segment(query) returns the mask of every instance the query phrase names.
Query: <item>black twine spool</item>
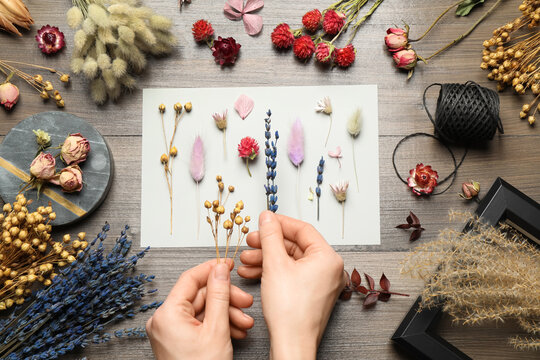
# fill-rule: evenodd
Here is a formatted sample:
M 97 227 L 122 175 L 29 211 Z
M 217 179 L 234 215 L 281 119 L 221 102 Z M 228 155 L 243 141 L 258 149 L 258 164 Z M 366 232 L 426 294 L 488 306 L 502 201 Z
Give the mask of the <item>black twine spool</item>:
M 396 174 L 403 183 L 408 183 L 399 173 L 395 161 L 395 156 L 398 149 L 406 140 L 419 136 L 425 136 L 433 138 L 446 147 L 452 158 L 454 165 L 454 170 L 442 180 L 438 182 L 438 186 L 451 179 L 449 185 L 442 191 L 431 195 L 438 195 L 447 191 L 454 183 L 458 170 L 462 164 L 468 152 L 467 146 L 462 157 L 458 163 L 454 154 L 448 144 L 462 144 L 466 146 L 492 140 L 497 130 L 503 135 L 504 131 L 499 114 L 500 101 L 498 95 L 495 91 L 483 87 L 472 81 L 468 81 L 464 84 L 451 83 L 445 84 L 435 83 L 428 86 L 425 90 L 423 96 L 423 104 L 428 117 L 434 126 L 435 134 L 419 133 L 410 134 L 402 139 L 394 149 L 392 157 L 393 166 Z M 440 86 L 435 115 L 435 120 L 428 109 L 426 102 L 426 93 L 432 86 Z

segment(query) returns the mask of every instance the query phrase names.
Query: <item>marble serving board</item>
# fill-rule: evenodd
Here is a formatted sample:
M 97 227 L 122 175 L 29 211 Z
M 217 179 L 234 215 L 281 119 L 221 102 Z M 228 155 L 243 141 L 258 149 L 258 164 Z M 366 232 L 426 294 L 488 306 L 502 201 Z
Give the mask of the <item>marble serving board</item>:
M 80 133 L 89 140 L 91 148 L 87 160 L 79 165 L 83 173 L 84 186 L 80 193 L 66 193 L 58 186 L 50 184 L 43 187 L 48 190 L 41 193 L 38 200 L 36 189 L 32 189 L 25 192 L 27 199 L 33 201 L 28 210 L 33 211 L 39 206 L 51 204 L 57 215 L 56 220 L 51 224 L 55 226 L 68 225 L 80 220 L 95 210 L 104 200 L 111 186 L 114 166 L 113 159 L 109 148 L 101 134 L 92 126 L 84 120 L 71 114 L 62 112 L 44 112 L 28 117 L 12 128 L 0 145 L 0 195 L 5 202 L 13 202 L 26 178 L 29 178 L 29 167 L 36 154 L 38 147 L 33 130 L 42 129 L 50 134 L 52 147 L 46 150 L 55 156 L 61 150 L 52 148 L 61 144 L 70 133 Z M 56 162 L 57 172 L 66 166 L 58 156 Z

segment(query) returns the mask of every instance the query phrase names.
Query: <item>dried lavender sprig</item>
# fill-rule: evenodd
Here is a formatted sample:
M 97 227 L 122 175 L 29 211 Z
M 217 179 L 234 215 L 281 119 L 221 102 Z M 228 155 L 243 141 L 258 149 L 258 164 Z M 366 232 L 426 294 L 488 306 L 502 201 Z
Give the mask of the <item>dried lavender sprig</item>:
M 321 156 L 321 158 L 317 167 L 317 186 L 315 190 L 315 191 L 317 198 L 317 221 L 319 221 L 320 213 L 320 204 L 321 190 L 320 185 L 322 184 L 323 180 L 323 176 L 325 161 L 323 156 Z
M 266 183 L 264 186 L 267 199 L 267 209 L 275 213 L 278 209 L 277 201 L 278 197 L 277 195 L 278 187 L 275 183 L 277 162 L 277 142 L 279 138 L 279 134 L 276 130 L 274 134 L 275 141 L 271 140 L 272 136 L 271 131 L 271 110 L 268 110 L 266 114 L 268 116 L 265 120 L 265 151 L 267 172 L 266 173 Z
M 127 256 L 132 243 L 126 236 L 127 227 L 116 241 L 115 246 L 108 255 L 104 253 L 103 242 L 106 238 L 110 225 L 106 224 L 100 234 L 91 242 L 89 246 L 77 255 L 77 260 L 64 269 L 60 274 L 53 279 L 53 284 L 35 295 L 35 300 L 21 312 L 16 309 L 16 316 L 12 315 L 7 321 L 0 324 L 0 357 L 11 360 L 26 359 L 54 359 L 79 347 L 87 347 L 90 335 L 95 335 L 93 341 L 105 342 L 112 336 L 104 332 L 105 327 L 112 323 L 133 317 L 139 312 L 159 307 L 162 302 L 155 302 L 136 307 L 141 298 L 156 291 L 146 289 L 145 284 L 152 281 L 155 277 L 142 274 L 130 276 L 138 260 L 145 256 L 148 248 L 132 256 Z M 133 330 L 133 335 L 142 336 L 142 332 Z

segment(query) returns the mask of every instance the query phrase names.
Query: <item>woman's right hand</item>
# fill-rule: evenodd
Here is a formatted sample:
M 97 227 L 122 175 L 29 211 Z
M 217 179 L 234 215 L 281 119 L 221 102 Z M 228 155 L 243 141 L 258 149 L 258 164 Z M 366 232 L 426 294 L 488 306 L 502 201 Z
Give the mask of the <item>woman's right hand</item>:
M 259 231 L 249 234 L 247 238 L 248 245 L 256 249 L 243 251 L 240 258 L 244 265 L 239 267 L 238 274 L 245 278 L 261 278 L 261 293 L 263 313 L 270 335 L 272 359 L 315 359 L 317 349 L 336 301 L 345 284 L 344 267 L 343 259 L 328 244 L 317 230 L 309 224 L 295 219 L 265 211 L 259 216 Z

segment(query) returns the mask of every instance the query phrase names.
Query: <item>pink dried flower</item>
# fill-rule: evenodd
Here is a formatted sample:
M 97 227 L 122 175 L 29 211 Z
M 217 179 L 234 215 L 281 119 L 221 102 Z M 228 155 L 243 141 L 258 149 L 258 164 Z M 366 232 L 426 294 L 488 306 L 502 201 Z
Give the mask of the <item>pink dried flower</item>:
M 0 85 L 0 104 L 4 106 L 6 110 L 11 110 L 14 105 L 18 102 L 19 96 L 19 91 L 18 87 L 9 82 L 6 82 Z
M 68 165 L 76 165 L 86 160 L 89 152 L 90 152 L 90 142 L 79 133 L 75 133 L 77 134 L 72 134 L 67 137 L 62 145 L 60 154 L 63 161 Z
M 41 51 L 46 54 L 53 54 L 61 50 L 65 45 L 64 38 L 64 34 L 60 31 L 58 27 L 47 25 L 41 28 L 37 33 L 35 38 Z
M 415 168 L 410 170 L 410 176 L 408 179 L 408 186 L 412 189 L 413 193 L 419 196 L 424 195 L 428 195 L 432 193 L 434 189 L 437 185 L 438 173 L 434 170 L 428 165 L 424 165 L 420 162 Z
M 81 191 L 83 187 L 83 183 L 82 172 L 78 165 L 71 165 L 61 170 L 50 182 L 57 185 L 61 186 L 63 191 L 68 193 Z
M 37 179 L 42 180 L 48 180 L 52 178 L 55 174 L 55 164 L 56 166 L 55 158 L 49 153 L 40 152 L 32 162 L 30 166 L 30 174 Z

